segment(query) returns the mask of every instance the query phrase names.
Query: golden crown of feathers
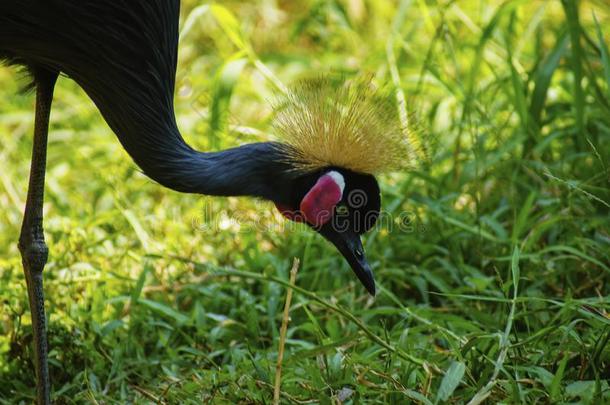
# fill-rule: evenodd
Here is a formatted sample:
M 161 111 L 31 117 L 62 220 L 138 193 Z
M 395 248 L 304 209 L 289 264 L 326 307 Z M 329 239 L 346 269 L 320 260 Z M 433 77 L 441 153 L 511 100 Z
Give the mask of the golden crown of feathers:
M 413 167 L 424 155 L 418 135 L 401 123 L 396 106 L 390 94 L 375 87 L 369 78 L 361 78 L 350 80 L 334 79 L 329 76 L 300 81 L 292 90 L 274 102 L 275 116 L 274 126 L 283 143 L 288 144 L 287 155 L 297 170 L 311 171 L 330 166 L 342 167 L 357 172 L 374 174 Z

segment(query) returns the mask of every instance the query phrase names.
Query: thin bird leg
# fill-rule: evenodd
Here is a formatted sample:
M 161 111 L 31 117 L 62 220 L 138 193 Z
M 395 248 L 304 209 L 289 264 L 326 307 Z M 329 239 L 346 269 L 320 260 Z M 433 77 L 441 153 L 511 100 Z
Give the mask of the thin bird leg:
M 19 240 L 19 249 L 21 253 L 26 280 L 31 313 L 34 343 L 34 361 L 36 374 L 37 394 L 37 404 L 42 405 L 50 404 L 50 383 L 47 358 L 48 354 L 42 273 L 48 257 L 48 249 L 44 239 L 43 226 L 43 206 L 48 128 L 54 87 L 58 74 L 44 71 L 36 75 L 37 87 L 35 125 L 29 185 L 23 223 Z

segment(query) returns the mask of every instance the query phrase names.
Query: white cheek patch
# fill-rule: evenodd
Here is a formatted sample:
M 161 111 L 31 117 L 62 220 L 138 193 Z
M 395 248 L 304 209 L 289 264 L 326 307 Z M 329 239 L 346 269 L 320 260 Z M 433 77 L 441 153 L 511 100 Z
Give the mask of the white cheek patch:
M 325 174 L 329 176 L 330 176 L 340 189 L 341 193 L 342 194 L 343 194 L 345 187 L 345 181 L 343 175 L 336 171 L 331 171 Z

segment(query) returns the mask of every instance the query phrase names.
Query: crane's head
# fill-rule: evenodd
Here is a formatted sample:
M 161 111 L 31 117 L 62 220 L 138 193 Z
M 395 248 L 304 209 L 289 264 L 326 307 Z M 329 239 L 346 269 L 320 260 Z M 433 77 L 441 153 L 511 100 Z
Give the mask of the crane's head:
M 360 237 L 374 226 L 380 213 L 380 190 L 374 174 L 412 166 L 420 150 L 418 140 L 398 118 L 398 111 L 392 98 L 372 86 L 370 80 L 334 81 L 330 78 L 320 78 L 301 82 L 276 104 L 276 114 L 275 127 L 282 140 L 287 161 L 297 174 L 296 179 L 290 187 L 288 201 L 274 202 L 282 214 L 292 220 L 306 223 L 336 246 L 370 294 L 375 295 L 375 284 L 372 271 L 365 257 Z
M 344 256 L 359 279 L 371 295 L 375 295 L 375 284 L 373 274 L 366 259 L 360 236 L 372 228 L 376 222 L 380 211 L 380 191 L 376 180 L 372 175 L 356 173 L 349 170 L 338 168 L 327 168 L 301 177 L 294 184 L 291 191 L 290 200 L 287 204 L 275 203 L 278 210 L 287 218 L 294 221 L 306 223 L 335 245 L 339 252 Z

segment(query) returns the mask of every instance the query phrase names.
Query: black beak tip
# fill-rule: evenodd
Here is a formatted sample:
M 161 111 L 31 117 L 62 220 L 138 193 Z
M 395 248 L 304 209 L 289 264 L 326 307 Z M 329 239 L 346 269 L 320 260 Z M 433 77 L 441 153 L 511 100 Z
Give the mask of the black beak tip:
M 371 296 L 375 298 L 376 292 L 376 286 L 373 274 L 367 263 L 359 269 L 355 270 L 356 274 L 364 287 Z
M 370 295 L 375 298 L 376 292 L 376 287 L 373 273 L 366 259 L 363 247 L 360 239 L 360 235 L 354 232 L 337 232 L 333 227 L 323 227 L 319 232 L 326 238 L 334 244 L 347 261 L 355 274 Z
M 365 286 L 365 287 L 371 296 L 374 297 L 376 296 L 376 288 L 374 280 L 371 284 Z

